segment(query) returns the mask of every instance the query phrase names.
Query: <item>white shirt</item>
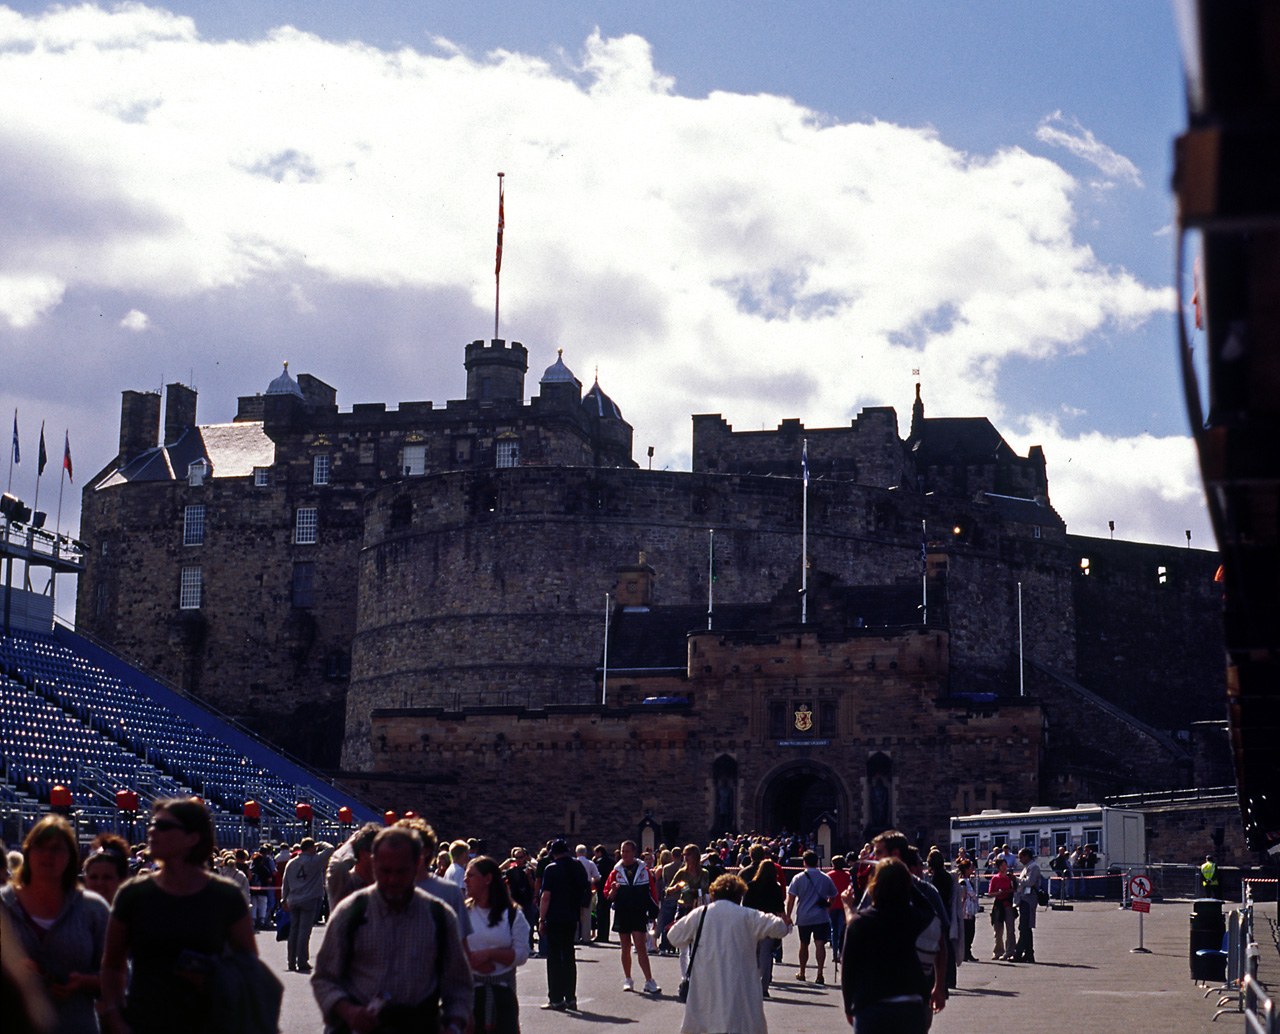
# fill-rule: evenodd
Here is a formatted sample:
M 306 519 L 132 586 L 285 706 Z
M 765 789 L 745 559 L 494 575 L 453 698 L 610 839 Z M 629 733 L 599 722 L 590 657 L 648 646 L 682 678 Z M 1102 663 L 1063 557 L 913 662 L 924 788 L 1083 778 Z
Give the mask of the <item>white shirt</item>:
M 524 964 L 529 956 L 529 942 L 530 930 L 527 920 L 519 908 L 514 908 L 514 919 L 509 923 L 505 916 L 495 926 L 489 926 L 489 910 L 471 906 L 466 910 L 472 926 L 472 931 L 465 939 L 469 952 L 497 948 L 510 948 L 515 951 L 514 963 L 505 966 L 496 964 L 488 975 L 510 971 Z
M 589 858 L 583 855 L 576 856 L 576 859 L 584 868 L 593 887 L 600 877 L 599 870 L 595 863 Z
M 465 890 L 465 875 L 466 867 L 457 862 L 453 862 L 449 867 L 444 874 L 444 878 L 454 883 Z

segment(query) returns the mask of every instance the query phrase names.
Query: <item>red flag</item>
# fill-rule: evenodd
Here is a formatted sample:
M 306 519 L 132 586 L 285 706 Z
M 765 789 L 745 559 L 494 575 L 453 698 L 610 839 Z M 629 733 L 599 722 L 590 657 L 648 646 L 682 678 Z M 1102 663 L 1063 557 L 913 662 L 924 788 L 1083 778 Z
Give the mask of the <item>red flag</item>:
M 64 440 L 64 451 L 63 468 L 67 471 L 68 479 L 74 484 L 72 462 L 69 444 L 69 430 Z
M 503 180 L 499 173 L 499 206 L 495 266 L 495 278 L 500 274 L 502 258 L 504 223 Z
M 1194 281 L 1194 292 L 1191 300 L 1194 312 L 1194 324 L 1196 329 L 1203 330 L 1203 311 L 1200 293 L 1200 277 L 1201 261 L 1198 255 L 1195 260 L 1193 273 Z

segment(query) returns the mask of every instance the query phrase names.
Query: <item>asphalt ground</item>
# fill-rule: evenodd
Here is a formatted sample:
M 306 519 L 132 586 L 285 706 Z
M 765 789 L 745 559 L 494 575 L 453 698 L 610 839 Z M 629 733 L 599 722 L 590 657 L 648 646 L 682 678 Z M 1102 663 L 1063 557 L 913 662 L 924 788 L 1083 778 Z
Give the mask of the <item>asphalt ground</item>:
M 1210 1024 L 1219 995 L 1205 996 L 1189 975 L 1190 902 L 1155 902 L 1143 920 L 1142 940 L 1149 953 L 1131 952 L 1139 943 L 1139 916 L 1110 902 L 1078 902 L 1072 911 L 1039 910 L 1035 964 L 991 962 L 992 932 L 985 913 L 979 916 L 974 951 L 984 961 L 963 964 L 945 1011 L 935 1017 L 932 1030 L 938 1034 L 993 1030 L 1031 1032 L 1159 1031 L 1163 1034 L 1207 1034 L 1211 1030 L 1241 1030 L 1241 1019 L 1225 1015 L 1217 1024 Z M 680 979 L 677 959 L 653 958 L 654 973 L 663 991 L 657 996 L 624 992 L 618 942 L 577 948 L 579 1017 L 539 1010 L 546 997 L 545 963 L 534 956 L 518 973 L 522 1030 L 528 1034 L 593 1034 L 597 1032 L 679 1032 L 684 1008 L 675 996 Z M 794 933 L 784 941 L 784 964 L 775 968 L 775 984 L 764 1010 L 772 1034 L 803 1034 L 847 1030 L 838 983 L 827 960 L 827 987 L 815 986 L 811 959 L 806 983 L 795 980 L 798 939 Z M 284 983 L 285 996 L 281 1027 L 284 1034 L 314 1034 L 324 1027 L 305 975 L 286 972 L 285 946 L 266 933 L 259 935 L 259 950 Z M 325 931 L 318 926 L 311 937 L 313 958 Z

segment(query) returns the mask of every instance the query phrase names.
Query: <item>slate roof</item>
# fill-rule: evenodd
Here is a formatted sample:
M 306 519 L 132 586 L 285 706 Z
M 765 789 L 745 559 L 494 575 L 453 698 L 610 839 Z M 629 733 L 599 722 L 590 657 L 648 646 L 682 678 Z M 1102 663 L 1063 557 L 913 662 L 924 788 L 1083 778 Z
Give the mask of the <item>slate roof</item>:
M 201 459 L 206 460 L 208 477 L 246 477 L 252 475 L 254 467 L 268 467 L 274 464 L 275 444 L 265 433 L 261 422 L 241 422 L 188 428 L 176 442 L 148 450 L 136 457 L 123 467 L 113 471 L 98 484 L 99 489 L 130 482 L 185 480 L 191 463 Z
M 910 446 L 918 465 L 985 464 L 1001 459 L 1016 458 L 1016 454 L 986 417 L 963 418 L 930 418 L 922 420 L 923 432 Z

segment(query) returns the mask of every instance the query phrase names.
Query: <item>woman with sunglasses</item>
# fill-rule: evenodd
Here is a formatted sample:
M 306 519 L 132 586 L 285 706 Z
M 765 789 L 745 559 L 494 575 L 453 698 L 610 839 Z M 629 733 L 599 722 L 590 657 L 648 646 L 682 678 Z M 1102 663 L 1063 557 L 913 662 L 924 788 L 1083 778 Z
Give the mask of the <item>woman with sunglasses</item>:
M 0 887 L 0 904 L 8 914 L 22 948 L 36 965 L 44 986 L 54 1004 L 57 1020 L 54 1031 L 94 1034 L 98 1029 L 94 1006 L 99 987 L 99 966 L 108 918 L 107 903 L 94 893 L 82 891 L 76 884 L 81 862 L 73 829 L 63 817 L 50 814 L 39 820 L 22 842 L 22 865 L 15 885 Z
M 202 993 L 202 962 L 220 956 L 226 946 L 236 952 L 257 955 L 251 916 L 239 888 L 208 870 L 214 846 L 213 823 L 207 808 L 197 799 L 155 801 L 148 830 L 150 854 L 159 867 L 155 873 L 130 880 L 119 889 L 111 912 L 102 967 L 104 1028 L 114 1034 L 163 1034 L 178 1029 L 197 1029 L 210 1011 Z M 133 964 L 126 997 L 125 991 L 129 962 Z

